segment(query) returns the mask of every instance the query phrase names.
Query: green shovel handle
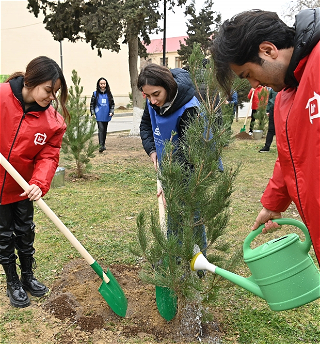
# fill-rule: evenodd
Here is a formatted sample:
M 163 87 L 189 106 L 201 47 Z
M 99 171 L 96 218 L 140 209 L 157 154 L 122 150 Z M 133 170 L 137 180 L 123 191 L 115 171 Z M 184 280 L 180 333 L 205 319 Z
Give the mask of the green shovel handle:
M 311 240 L 308 229 L 307 228 L 304 223 L 300 222 L 300 221 L 288 218 L 282 218 L 278 219 L 275 219 L 271 221 L 278 223 L 280 225 L 292 225 L 297 227 L 301 229 L 305 236 L 305 241 L 301 244 L 303 244 L 306 252 L 310 251 L 311 244 Z M 262 229 L 266 226 L 263 224 L 259 226 L 257 230 L 255 230 L 251 231 L 244 241 L 243 246 L 243 252 L 245 252 L 249 250 L 251 250 L 250 245 L 253 240 L 261 233 L 262 233 Z

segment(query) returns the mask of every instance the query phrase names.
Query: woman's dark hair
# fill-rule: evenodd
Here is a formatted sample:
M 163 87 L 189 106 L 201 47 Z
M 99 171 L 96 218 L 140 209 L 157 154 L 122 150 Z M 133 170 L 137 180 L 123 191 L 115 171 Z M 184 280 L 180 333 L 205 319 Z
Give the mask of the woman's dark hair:
M 66 107 L 66 103 L 68 95 L 68 91 L 65 79 L 61 69 L 57 63 L 53 60 L 45 56 L 40 56 L 30 61 L 26 68 L 26 72 L 17 72 L 11 75 L 7 80 L 8 81 L 18 76 L 24 76 L 24 81 L 25 87 L 32 89 L 41 84 L 48 81 L 52 81 L 51 82 L 52 91 L 54 88 L 54 86 L 59 78 L 61 84 L 59 97 L 64 119 L 69 122 L 70 118 L 69 112 Z M 57 109 L 59 102 L 54 93 L 53 94 L 55 101 L 55 109 Z
M 101 92 L 100 89 L 99 84 L 101 80 L 104 80 L 106 83 L 106 91 L 107 93 L 111 92 L 110 87 L 108 83 L 107 79 L 106 79 L 103 77 L 102 77 L 98 79 L 97 84 L 96 90 L 99 92 Z
M 137 87 L 142 91 L 142 87 L 146 85 L 156 86 L 160 86 L 164 88 L 167 93 L 167 97 L 166 101 L 169 102 L 173 100 L 177 92 L 178 87 L 176 82 L 171 72 L 167 67 L 158 65 L 156 64 L 150 63 L 143 68 L 140 73 L 138 77 Z
M 264 11 L 260 10 L 250 10 L 236 15 L 223 23 L 217 36 L 212 42 L 211 51 L 214 62 L 216 78 L 219 83 L 227 93 L 230 91 L 231 83 L 233 79 L 233 73 L 230 68 L 230 64 L 235 64 L 240 66 L 248 62 L 251 62 L 262 65 L 262 59 L 258 56 L 259 46 L 264 40 L 273 43 L 279 49 L 284 49 L 293 47 L 294 41 L 295 30 L 284 23 L 275 12 Z

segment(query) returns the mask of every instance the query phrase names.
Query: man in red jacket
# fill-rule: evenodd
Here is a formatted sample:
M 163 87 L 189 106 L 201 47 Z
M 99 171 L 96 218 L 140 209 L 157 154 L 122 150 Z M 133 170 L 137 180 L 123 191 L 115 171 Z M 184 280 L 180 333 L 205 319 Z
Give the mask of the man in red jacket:
M 273 175 L 269 182 L 261 199 L 263 208 L 257 217 L 252 228 L 254 231 L 261 224 L 265 223 L 265 232 L 279 226 L 269 220 L 281 218 L 281 212 L 285 211 L 293 200 L 302 219 L 309 231 L 317 258 L 320 266 L 320 138 L 320 42 L 320 9 L 304 9 L 297 15 L 294 27 L 289 27 L 273 12 L 254 10 L 241 13 L 224 22 L 217 37 L 213 42 L 212 53 L 215 64 L 217 80 L 228 93 L 235 73 L 238 77 L 247 79 L 253 88 L 259 85 L 271 87 L 274 91 L 279 92 L 275 103 L 274 114 L 274 119 L 277 135 L 278 158 L 275 164 Z

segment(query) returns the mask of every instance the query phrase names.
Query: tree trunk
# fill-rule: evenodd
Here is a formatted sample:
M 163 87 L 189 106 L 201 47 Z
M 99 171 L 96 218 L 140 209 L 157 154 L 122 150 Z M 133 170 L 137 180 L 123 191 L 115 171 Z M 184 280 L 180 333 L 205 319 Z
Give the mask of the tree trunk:
M 139 135 L 140 130 L 139 129 L 140 124 L 143 111 L 143 99 L 141 91 L 137 88 L 138 70 L 138 36 L 128 38 L 129 60 L 129 69 L 131 88 L 132 92 L 133 108 L 133 126 L 130 132 L 130 135 Z

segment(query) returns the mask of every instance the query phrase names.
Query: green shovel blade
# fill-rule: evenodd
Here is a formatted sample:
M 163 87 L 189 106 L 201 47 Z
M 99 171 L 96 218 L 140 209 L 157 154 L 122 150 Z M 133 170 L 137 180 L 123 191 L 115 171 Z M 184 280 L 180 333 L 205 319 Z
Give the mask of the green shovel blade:
M 102 283 L 99 289 L 100 293 L 105 300 L 113 311 L 118 315 L 125 318 L 128 302 L 124 293 L 119 284 L 108 268 L 106 275 L 109 279 L 109 281 L 107 284 L 103 279 L 103 270 L 99 264 L 95 261 L 94 263 L 90 265 L 93 269 L 99 276 L 102 280 Z
M 168 287 L 164 287 L 156 286 L 156 302 L 158 310 L 160 314 L 164 319 L 168 321 L 172 320 L 175 316 L 177 312 L 177 297 L 174 291 Z

